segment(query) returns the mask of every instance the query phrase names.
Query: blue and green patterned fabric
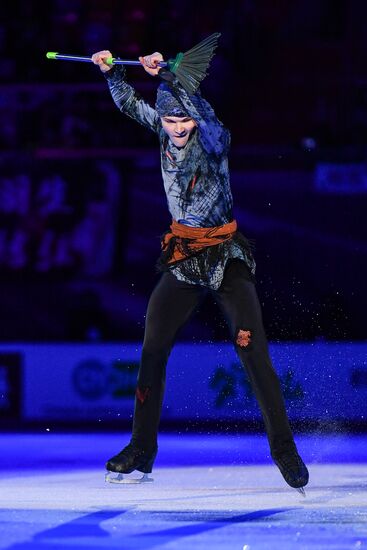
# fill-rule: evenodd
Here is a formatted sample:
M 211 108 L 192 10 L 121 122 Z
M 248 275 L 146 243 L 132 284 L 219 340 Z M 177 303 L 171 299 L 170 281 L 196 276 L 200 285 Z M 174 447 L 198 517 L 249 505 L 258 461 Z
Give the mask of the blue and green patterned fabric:
M 126 80 L 126 68 L 120 64 L 105 73 L 113 100 L 120 111 L 156 133 L 160 143 L 161 169 L 169 210 L 173 219 L 182 224 L 194 227 L 215 227 L 231 222 L 233 218 L 233 202 L 229 179 L 228 154 L 230 143 L 230 133 L 218 119 L 209 103 L 202 97 L 200 91 L 191 96 L 185 91 L 173 74 L 166 70 L 159 71 L 163 79 L 168 80 L 172 93 L 182 106 L 184 112 L 196 122 L 197 126 L 191 133 L 188 141 L 184 147 L 177 148 L 166 134 L 158 114 Z M 199 284 L 215 290 L 220 286 L 227 261 L 233 257 L 245 261 L 249 269 L 249 276 L 253 279 L 255 272 L 255 262 L 251 253 L 248 241 L 238 232 L 235 237 L 214 247 L 209 247 L 198 254 L 168 267 L 178 279 L 194 284 Z M 195 186 L 190 186 L 195 175 Z

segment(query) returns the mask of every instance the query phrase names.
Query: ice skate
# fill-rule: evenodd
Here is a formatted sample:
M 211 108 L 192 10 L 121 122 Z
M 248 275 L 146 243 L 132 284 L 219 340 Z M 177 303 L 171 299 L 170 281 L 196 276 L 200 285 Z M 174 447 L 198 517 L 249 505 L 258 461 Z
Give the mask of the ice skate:
M 136 473 L 129 474 L 125 474 L 108 471 L 105 475 L 105 481 L 110 483 L 121 484 L 140 484 L 148 482 L 153 482 L 154 480 L 153 478 L 148 476 L 148 474 L 143 474 L 142 476 L 136 475 Z
M 281 454 L 272 456 L 275 463 L 277 465 L 285 480 L 291 487 L 297 489 L 297 491 L 305 497 L 306 495 L 304 488 L 307 484 L 309 479 L 309 473 L 302 459 L 295 449 Z
M 105 481 L 112 483 L 124 483 L 129 484 L 134 483 L 136 484 L 141 483 L 152 482 L 153 478 L 149 477 L 147 474 L 151 473 L 157 450 L 153 451 L 153 453 L 149 453 L 130 443 L 119 453 L 107 461 L 106 466 L 107 472 L 105 476 Z M 143 473 L 143 476 L 137 476 L 135 471 Z

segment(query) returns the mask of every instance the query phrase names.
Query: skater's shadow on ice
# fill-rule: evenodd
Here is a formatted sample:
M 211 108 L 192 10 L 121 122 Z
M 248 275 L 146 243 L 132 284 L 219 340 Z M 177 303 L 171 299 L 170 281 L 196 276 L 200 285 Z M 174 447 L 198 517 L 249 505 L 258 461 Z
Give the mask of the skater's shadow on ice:
M 270 509 L 260 510 L 239 515 L 231 516 L 216 512 L 210 511 L 205 511 L 205 521 L 197 524 L 198 520 L 203 519 L 203 512 L 198 513 L 190 512 L 158 512 L 159 515 L 164 514 L 166 522 L 168 513 L 170 520 L 176 522 L 180 521 L 189 522 L 187 521 L 196 522 L 192 525 L 187 525 L 161 530 L 146 532 L 134 536 L 136 542 L 132 546 L 133 538 L 131 537 L 129 541 L 130 544 L 129 549 L 141 548 L 142 540 L 144 543 L 144 548 L 147 549 L 163 544 L 167 544 L 174 540 L 207 532 L 211 530 L 223 528 L 228 526 L 228 524 L 258 522 L 262 521 L 277 514 L 295 510 L 295 508 L 280 508 L 278 509 Z
M 110 533 L 101 527 L 99 523 L 110 520 L 127 512 L 129 510 L 114 510 L 112 511 L 97 511 L 72 520 L 53 528 L 48 529 L 34 535 L 32 540 L 20 543 L 16 543 L 6 548 L 6 550 L 34 550 L 38 549 L 49 550 L 57 548 L 62 548 L 62 541 L 66 543 L 67 539 L 89 538 L 90 540 L 96 539 L 97 544 L 92 543 L 91 548 L 97 549 L 98 542 L 103 538 L 110 537 Z M 67 544 L 68 550 L 80 548 L 77 542 L 76 545 Z M 105 549 L 105 544 L 102 545 Z
M 226 527 L 230 524 L 260 522 L 275 515 L 294 510 L 294 508 L 275 508 L 255 511 L 239 515 L 230 515 L 214 511 L 204 511 L 197 513 L 191 511 L 181 512 L 161 511 L 156 513 L 158 526 L 160 521 L 185 522 L 183 526 L 145 532 L 133 535 L 124 534 L 123 525 L 118 521 L 120 529 L 120 537 L 114 536 L 114 543 L 118 542 L 119 550 L 150 549 L 184 537 L 191 536 Z M 88 547 L 95 550 L 109 547 L 107 537 L 110 537 L 110 533 L 101 527 L 100 523 L 114 518 L 130 510 L 117 510 L 113 511 L 99 511 L 80 517 L 56 527 L 42 531 L 34 536 L 32 540 L 14 544 L 8 547 L 7 550 L 52 550 L 64 547 L 70 550 L 76 550 L 82 547 L 84 548 L 88 538 Z M 132 520 L 125 516 L 128 523 Z M 194 522 L 188 526 L 186 522 Z M 152 513 L 148 512 L 150 519 Z

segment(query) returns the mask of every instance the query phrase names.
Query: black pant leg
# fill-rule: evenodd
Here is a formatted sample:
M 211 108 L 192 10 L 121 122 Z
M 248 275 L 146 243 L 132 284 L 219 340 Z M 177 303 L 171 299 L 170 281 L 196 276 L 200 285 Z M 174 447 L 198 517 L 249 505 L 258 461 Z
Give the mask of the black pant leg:
M 150 298 L 147 310 L 144 338 L 135 399 L 132 441 L 145 450 L 152 451 L 157 445 L 157 435 L 165 386 L 166 364 L 177 334 L 179 330 L 189 318 L 205 294 L 205 290 L 200 286 L 190 284 L 177 280 L 175 276 L 168 272 L 162 275 Z
M 222 284 L 218 291 L 214 292 L 214 298 L 223 312 L 227 320 L 237 353 L 248 375 L 253 390 L 261 410 L 271 450 L 275 454 L 281 449 L 287 449 L 294 447 L 293 436 L 289 424 L 281 391 L 278 377 L 272 365 L 268 350 L 268 344 L 263 325 L 261 308 L 254 283 L 249 280 L 246 264 L 240 260 L 232 260 L 227 265 Z

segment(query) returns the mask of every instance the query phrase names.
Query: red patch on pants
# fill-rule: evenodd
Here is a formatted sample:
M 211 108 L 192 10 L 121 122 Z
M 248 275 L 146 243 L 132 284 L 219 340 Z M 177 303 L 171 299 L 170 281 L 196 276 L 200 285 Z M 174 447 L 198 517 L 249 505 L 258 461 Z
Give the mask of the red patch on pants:
M 240 346 L 241 347 L 246 347 L 250 345 L 251 343 L 251 335 L 252 337 L 251 331 L 247 330 L 244 330 L 240 329 L 237 335 L 236 344 Z
M 142 405 L 143 404 L 147 397 L 150 391 L 150 388 L 146 388 L 143 390 L 138 387 L 137 386 L 136 392 L 136 396 Z

